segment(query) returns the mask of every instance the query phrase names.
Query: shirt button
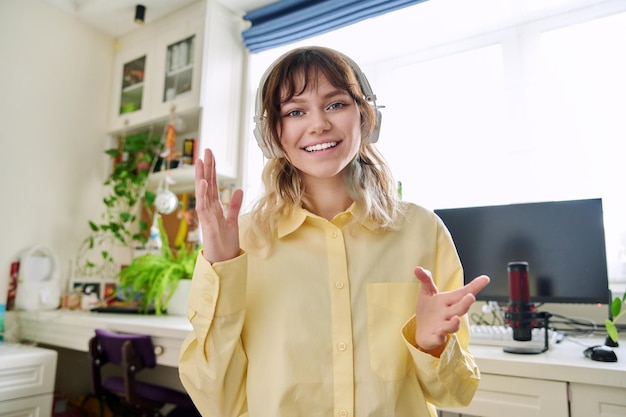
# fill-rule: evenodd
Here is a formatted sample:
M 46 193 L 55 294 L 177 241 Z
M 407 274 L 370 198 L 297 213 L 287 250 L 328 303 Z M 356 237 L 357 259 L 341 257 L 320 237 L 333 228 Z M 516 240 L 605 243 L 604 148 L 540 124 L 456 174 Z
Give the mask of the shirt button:
M 342 289 L 344 287 L 344 283 L 341 281 L 337 281 L 336 284 L 335 283 L 337 289 Z
M 349 411 L 345 409 L 341 409 L 338 414 L 341 417 L 347 417 L 349 413 L 347 412 Z
M 337 231 L 333 231 L 331 234 L 332 239 L 333 238 L 337 238 L 338 234 L 338 232 Z
M 341 342 L 337 345 L 337 346 L 340 351 L 345 351 L 347 349 L 347 345 L 345 343 Z

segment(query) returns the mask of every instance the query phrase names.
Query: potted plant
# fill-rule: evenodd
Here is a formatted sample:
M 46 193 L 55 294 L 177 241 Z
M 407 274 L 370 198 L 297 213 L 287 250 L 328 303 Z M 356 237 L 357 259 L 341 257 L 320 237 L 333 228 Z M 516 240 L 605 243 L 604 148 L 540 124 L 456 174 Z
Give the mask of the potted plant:
M 88 221 L 91 233 L 80 245 L 75 267 L 75 275 L 86 276 L 113 277 L 118 270 L 111 250 L 116 245 L 128 248 L 133 247 L 136 242 L 141 245 L 146 244 L 148 224 L 138 216 L 142 200 L 146 207 L 151 208 L 156 197 L 155 193 L 147 190 L 149 176 L 163 147 L 161 137 L 150 130 L 122 137 L 118 141 L 118 146 L 104 151 L 111 157 L 113 164 L 112 171 L 104 183 L 109 192 L 103 199 L 105 209 L 99 221 Z M 100 252 L 93 257 L 93 250 Z
M 129 266 L 121 270 L 119 274 L 120 284 L 125 298 L 138 299 L 140 312 L 148 313 L 152 307 L 157 315 L 166 311 L 168 303 L 174 294 L 180 280 L 192 278 L 195 263 L 200 247 L 190 249 L 187 244 L 183 243 L 179 247 L 172 249 L 161 217 L 157 214 L 157 220 L 162 249 L 157 253 L 147 253 L 134 258 Z
M 605 328 L 609 337 L 613 343 L 613 344 L 617 345 L 619 336 L 618 331 L 616 324 L 615 324 L 620 317 L 626 313 L 626 309 L 622 309 L 626 304 L 626 293 L 621 297 L 623 298 L 617 297 L 614 298 L 611 304 L 611 311 L 612 319 L 605 319 Z

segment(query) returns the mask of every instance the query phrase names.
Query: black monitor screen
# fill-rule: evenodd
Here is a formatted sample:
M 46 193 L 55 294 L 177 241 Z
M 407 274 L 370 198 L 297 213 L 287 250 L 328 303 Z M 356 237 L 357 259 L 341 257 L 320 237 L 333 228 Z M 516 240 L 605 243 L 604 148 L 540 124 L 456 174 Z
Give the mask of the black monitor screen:
M 449 229 L 457 249 L 464 271 L 466 282 L 481 274 L 490 275 L 491 283 L 477 296 L 477 300 L 505 302 L 509 300 L 509 290 L 507 264 L 513 261 L 528 261 L 529 267 L 530 301 L 541 303 L 610 303 L 602 204 L 602 199 L 587 199 L 582 200 L 517 204 L 493 206 L 441 209 L 435 211 Z

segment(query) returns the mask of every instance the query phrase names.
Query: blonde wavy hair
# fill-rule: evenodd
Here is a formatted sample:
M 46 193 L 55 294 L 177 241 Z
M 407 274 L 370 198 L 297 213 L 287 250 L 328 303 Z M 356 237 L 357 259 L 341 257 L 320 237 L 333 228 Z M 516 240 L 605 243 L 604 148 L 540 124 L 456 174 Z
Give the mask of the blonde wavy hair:
M 398 225 L 403 209 L 397 190 L 397 185 L 382 155 L 369 140 L 376 123 L 376 110 L 367 102 L 350 59 L 337 51 L 322 47 L 306 47 L 293 50 L 282 57 L 269 71 L 261 91 L 261 108 L 258 117 L 264 145 L 281 153 L 282 149 L 279 133 L 281 103 L 303 93 L 308 88 L 315 88 L 318 78 L 322 75 L 336 88 L 346 91 L 354 100 L 361 114 L 361 142 L 358 154 L 344 171 L 346 184 L 349 194 L 355 203 L 353 225 L 371 221 L 379 229 L 395 229 Z M 265 190 L 251 211 L 249 232 L 252 240 L 261 246 L 268 245 L 276 234 L 277 224 L 281 216 L 288 216 L 295 207 L 311 207 L 301 181 L 301 172 L 286 158 L 282 156 L 268 160 L 264 168 L 262 178 Z

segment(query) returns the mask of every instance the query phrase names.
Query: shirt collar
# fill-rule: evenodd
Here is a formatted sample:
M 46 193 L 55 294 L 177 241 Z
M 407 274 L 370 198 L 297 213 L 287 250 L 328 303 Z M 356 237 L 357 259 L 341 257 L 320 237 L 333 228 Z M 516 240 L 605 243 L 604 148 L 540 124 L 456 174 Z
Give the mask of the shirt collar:
M 301 207 L 292 209 L 290 215 L 282 218 L 278 221 L 278 237 L 282 238 L 300 228 L 307 219 L 316 220 L 321 220 L 327 222 L 327 220 Z M 355 203 L 353 202 L 347 210 L 338 214 L 332 219 L 331 223 L 338 227 L 342 227 L 350 221 L 354 215 Z M 368 218 L 364 223 L 363 226 L 371 230 L 375 230 L 376 226 L 372 220 Z

